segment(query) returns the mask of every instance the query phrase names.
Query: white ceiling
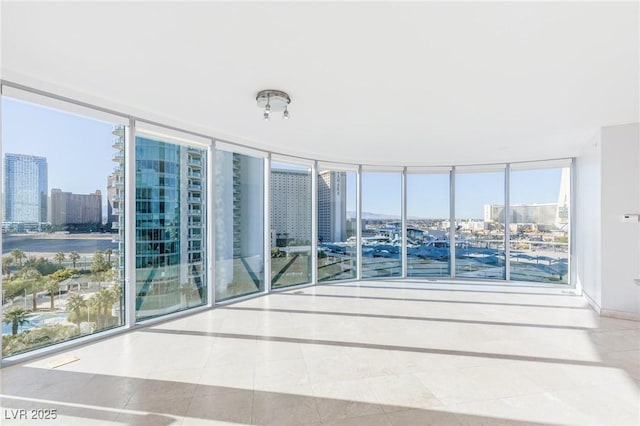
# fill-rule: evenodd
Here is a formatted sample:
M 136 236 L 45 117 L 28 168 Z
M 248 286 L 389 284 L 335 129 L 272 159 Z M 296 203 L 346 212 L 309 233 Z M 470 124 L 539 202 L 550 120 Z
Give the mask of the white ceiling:
M 57 3 L 3 2 L 2 7 L 2 79 L 23 83 L 160 121 L 258 147 L 325 160 L 373 164 L 405 165 L 462 164 L 542 159 L 578 155 L 582 147 L 603 126 L 639 121 L 639 2 L 617 3 L 248 3 Z M 269 88 L 287 91 L 292 97 L 289 122 L 276 117 L 265 123 L 255 101 L 257 91 Z

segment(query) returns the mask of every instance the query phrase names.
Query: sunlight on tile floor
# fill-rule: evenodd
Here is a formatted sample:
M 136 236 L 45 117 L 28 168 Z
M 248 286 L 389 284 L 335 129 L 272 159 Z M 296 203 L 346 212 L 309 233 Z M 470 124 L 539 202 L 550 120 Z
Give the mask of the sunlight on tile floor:
M 312 287 L 261 297 L 120 335 L 38 360 L 2 369 L 2 425 L 78 425 L 109 424 L 184 425 L 243 424 L 276 425 L 504 425 L 555 424 L 640 425 L 640 323 L 597 316 L 580 297 L 557 289 L 528 287 L 422 283 L 406 281 L 378 281 Z M 31 419 L 52 414 L 54 409 L 56 419 Z M 68 363 L 52 368 L 63 357 Z

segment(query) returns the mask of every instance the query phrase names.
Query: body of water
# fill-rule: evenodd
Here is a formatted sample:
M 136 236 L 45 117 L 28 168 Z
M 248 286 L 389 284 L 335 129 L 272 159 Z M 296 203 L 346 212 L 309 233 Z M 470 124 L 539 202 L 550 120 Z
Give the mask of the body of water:
M 58 324 L 66 324 L 70 313 L 68 312 L 51 312 L 49 313 L 39 313 L 28 315 L 27 320 L 23 325 L 18 327 L 18 333 L 26 331 L 32 328 Z M 12 323 L 3 323 L 2 330 L 2 335 L 11 335 L 12 331 Z
M 69 253 L 74 251 L 80 254 L 92 254 L 96 251 L 104 251 L 108 249 L 115 250 L 119 247 L 117 243 L 108 238 L 62 238 L 58 239 L 54 238 L 39 238 L 27 236 L 2 236 L 2 254 L 8 254 L 13 250 L 18 249 L 28 253 L 56 253 L 58 252 Z

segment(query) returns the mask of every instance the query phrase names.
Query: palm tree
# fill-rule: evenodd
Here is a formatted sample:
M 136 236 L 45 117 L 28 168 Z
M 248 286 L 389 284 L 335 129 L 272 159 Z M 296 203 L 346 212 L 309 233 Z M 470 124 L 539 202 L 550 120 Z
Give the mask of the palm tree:
M 87 303 L 83 295 L 79 294 L 72 294 L 67 300 L 66 304 L 67 310 L 75 312 L 76 323 L 79 331 L 80 329 L 80 324 L 81 320 L 80 315 L 80 310 L 85 307 L 87 307 Z
M 10 256 L 5 256 L 2 260 L 2 272 L 6 274 L 7 275 L 7 279 L 10 278 L 11 270 L 11 268 L 14 258 Z
M 55 259 L 58 263 L 60 267 L 62 267 L 62 263 L 65 259 L 65 255 L 63 252 L 59 252 L 54 255 L 54 261 Z
M 32 310 L 35 311 L 37 310 L 37 293 L 42 290 L 42 275 L 35 268 L 29 267 L 23 271 L 22 275 L 22 279 L 25 281 L 32 294 Z
M 92 273 L 101 272 L 108 270 L 111 266 L 104 258 L 104 254 L 100 251 L 96 251 L 94 254 L 92 263 L 91 267 L 91 271 Z
M 95 297 L 94 303 L 97 307 L 98 313 L 98 317 L 101 321 L 102 325 L 97 327 L 102 328 L 107 326 L 109 311 L 112 307 L 116 300 L 114 292 L 107 289 L 102 289 L 92 297 Z
M 14 249 L 11 253 L 11 255 L 19 265 L 20 269 L 22 266 L 22 262 L 26 257 L 26 253 L 25 255 L 24 251 L 18 249 Z
M 80 258 L 80 256 L 77 252 L 73 251 L 69 254 L 69 258 L 72 262 L 74 270 L 76 267 L 76 263 Z
M 115 301 L 119 303 L 119 323 L 123 323 L 123 305 L 122 307 L 123 302 L 121 296 L 122 292 L 122 288 L 121 287 L 118 282 L 118 284 L 112 286 L 109 290 L 112 294 Z
M 20 307 L 15 307 L 15 308 L 5 311 L 3 315 L 3 322 L 8 324 L 11 323 L 12 325 L 12 335 L 15 336 L 18 332 L 19 326 L 23 325 L 28 322 L 27 317 L 30 312 Z
M 60 291 L 59 290 L 59 282 L 56 280 L 51 278 L 46 281 L 45 285 L 45 289 L 49 292 L 50 298 L 50 309 L 53 310 L 55 309 L 54 303 L 55 293 Z
M 95 308 L 96 314 L 95 322 L 98 330 L 102 328 L 101 313 L 101 305 L 102 301 L 98 295 L 100 293 L 95 293 L 87 300 L 87 310 L 91 310 L 92 307 Z

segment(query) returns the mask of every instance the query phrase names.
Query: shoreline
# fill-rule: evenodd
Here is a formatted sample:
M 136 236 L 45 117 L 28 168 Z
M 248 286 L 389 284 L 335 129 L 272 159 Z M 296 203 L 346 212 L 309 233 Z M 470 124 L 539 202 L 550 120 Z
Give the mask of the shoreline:
M 71 233 L 67 234 L 45 233 L 13 233 L 9 234 L 2 234 L 2 240 L 13 239 L 28 239 L 57 240 L 80 239 L 98 239 L 111 240 L 119 235 L 116 233 L 79 233 L 75 234 Z

